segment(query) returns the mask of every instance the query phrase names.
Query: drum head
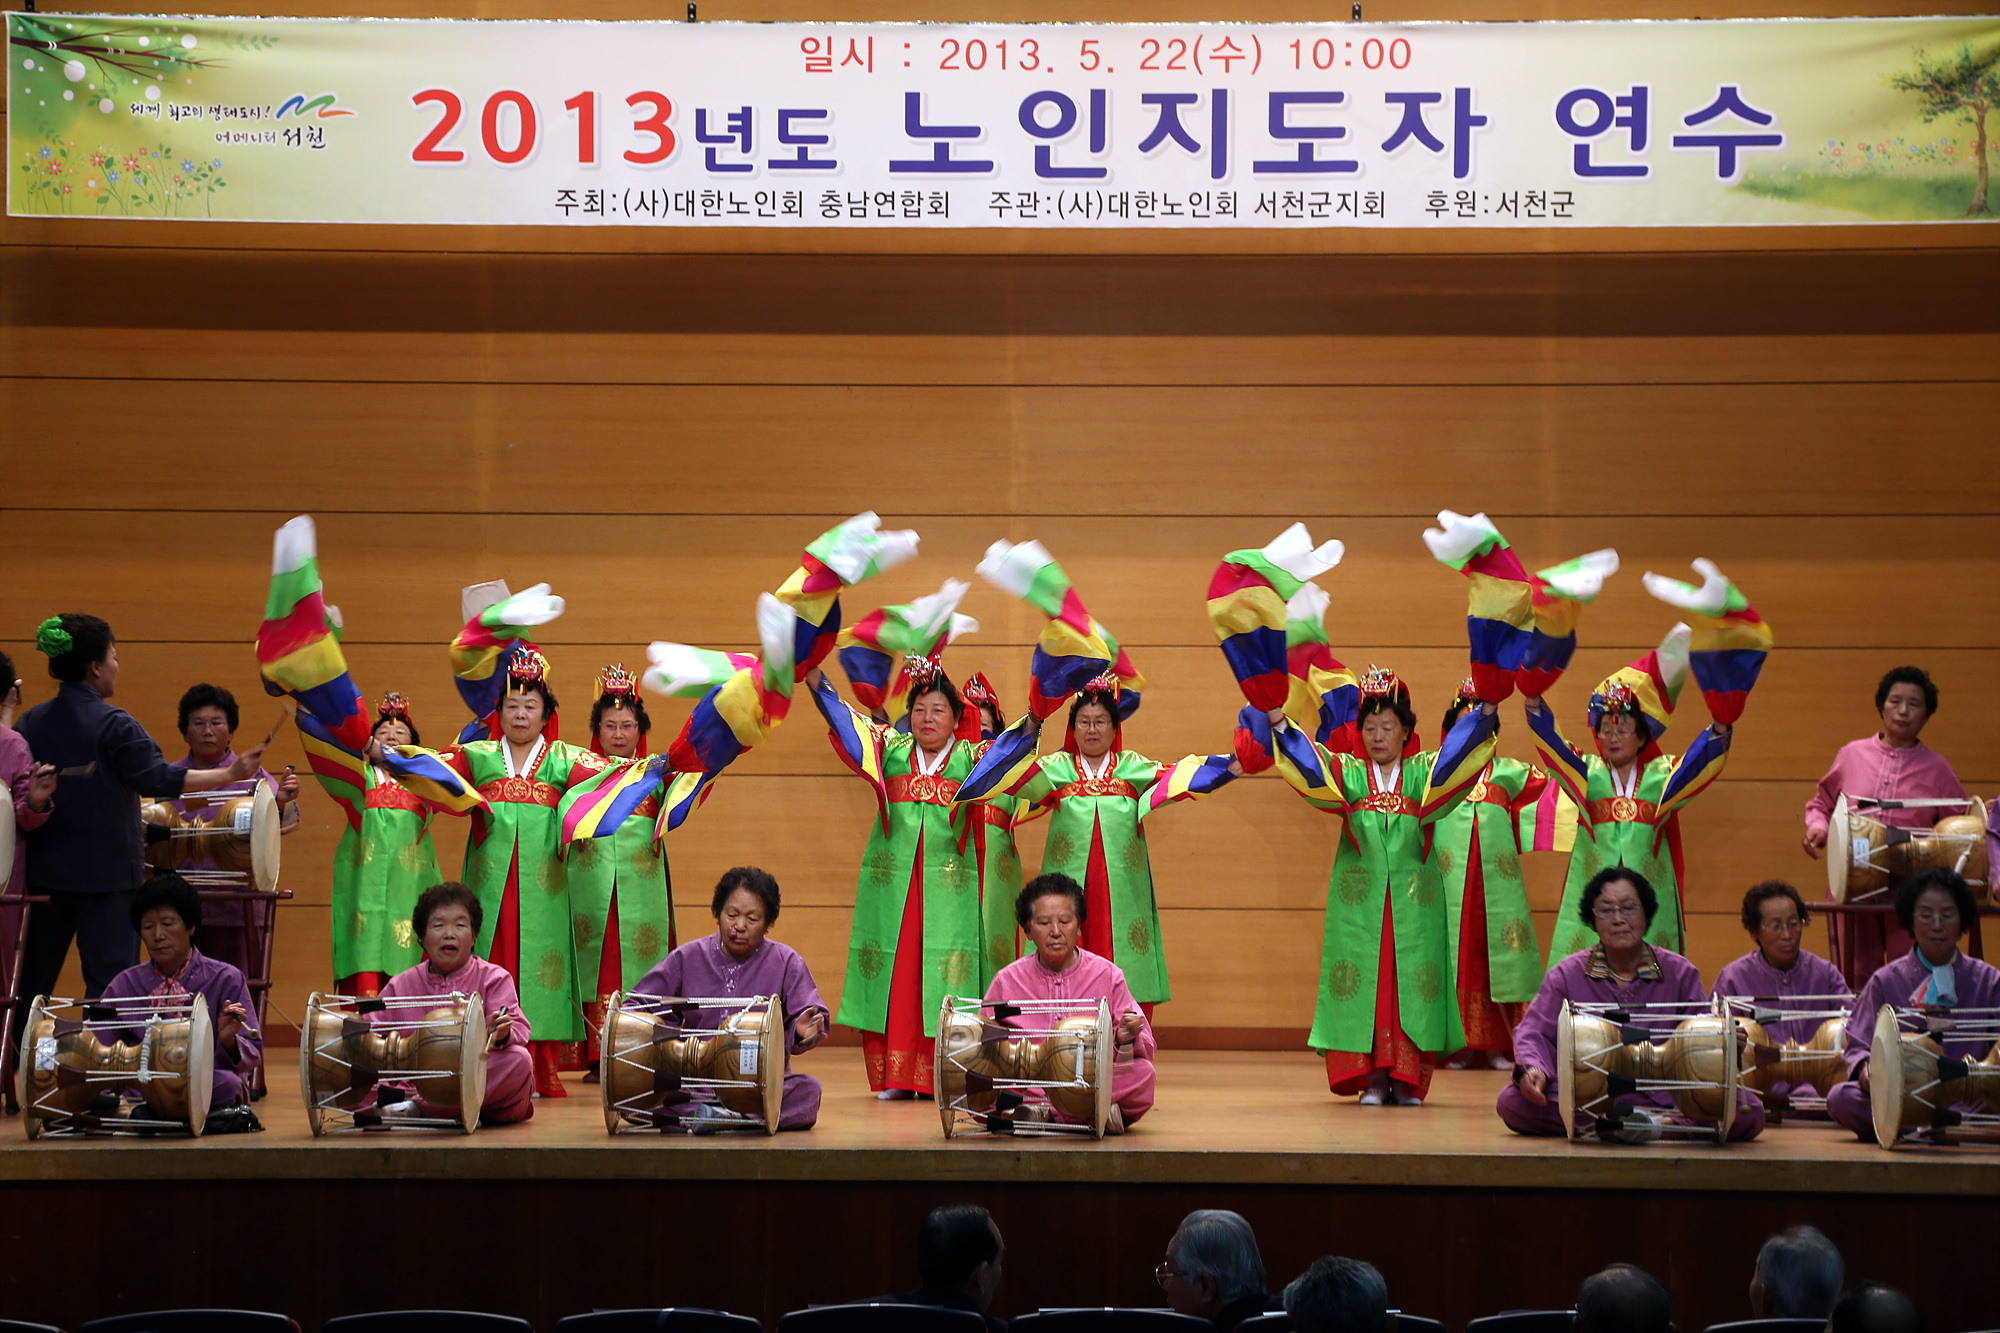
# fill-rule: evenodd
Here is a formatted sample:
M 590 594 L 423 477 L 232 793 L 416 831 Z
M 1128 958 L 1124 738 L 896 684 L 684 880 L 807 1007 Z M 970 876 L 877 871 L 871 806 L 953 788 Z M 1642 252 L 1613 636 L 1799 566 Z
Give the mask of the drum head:
M 788 1046 L 788 1034 L 781 994 L 765 997 L 769 1007 L 762 1031 L 758 1034 L 759 1060 L 758 1079 L 762 1101 L 762 1111 L 767 1135 L 777 1134 L 785 1081 L 785 1056 Z
M 1725 1012 L 1721 1017 L 1723 1068 L 1723 1102 L 1717 1128 L 1717 1141 L 1726 1144 L 1738 1110 L 1738 1089 L 1741 1081 L 1740 1052 L 1735 1023 Z
M 1095 1047 L 1095 1064 L 1093 1074 L 1095 1086 L 1095 1108 L 1092 1129 L 1092 1138 L 1102 1138 L 1108 1128 L 1110 1115 L 1113 1062 L 1115 1050 L 1115 1031 L 1107 1000 L 1100 999 Z
M 315 1140 L 326 1132 L 326 1113 L 320 1110 L 320 1100 L 312 1091 L 312 1047 L 317 1044 L 313 1037 L 321 1013 L 326 1007 L 326 994 L 315 990 L 310 999 L 306 999 L 306 1026 L 298 1031 L 298 1094 L 306 1100 L 306 1123 L 312 1126 L 312 1136 Z
M 953 1104 L 959 1101 L 963 1093 L 963 1085 L 958 1066 L 948 1058 L 951 1048 L 945 1038 L 948 1027 L 954 1015 L 958 997 L 947 994 L 943 999 L 936 1029 L 938 1037 L 934 1045 L 934 1074 L 933 1089 L 945 1139 L 956 1137 L 957 1125 Z
M 44 994 L 35 997 L 29 1010 L 27 1025 L 23 1028 L 22 1048 L 18 1055 L 17 1084 L 17 1101 L 21 1108 L 24 1128 L 27 1138 L 32 1142 L 40 1137 L 43 1127 L 42 1118 L 36 1114 L 30 1098 L 29 1076 L 33 1067 L 35 1034 L 39 1024 L 45 1020 L 49 997 Z
M 250 846 L 252 879 L 255 888 L 262 893 L 276 890 L 279 877 L 280 849 L 282 830 L 282 817 L 269 784 L 261 781 L 256 784 L 251 810 Z
M 1829 900 L 1835 903 L 1845 903 L 1847 895 L 1852 845 L 1846 795 L 1842 793 L 1836 800 L 1829 819 L 1825 852 Z
M 615 1104 L 615 1088 L 619 1082 L 615 1075 L 617 1055 L 617 1039 L 626 991 L 620 989 L 613 993 L 608 1003 L 600 1034 L 600 1102 L 607 1133 L 615 1135 L 620 1131 L 622 1118 Z
M 1871 1117 L 1879 1145 L 1887 1150 L 1895 1147 L 1901 1126 L 1901 1110 L 1905 1092 L 1901 1046 L 1902 1034 L 1894 1008 L 1885 1004 L 1878 1011 L 1873 1028 L 1869 1060 Z
M 203 1134 L 212 1099 L 215 1052 L 215 1037 L 206 997 L 198 994 L 191 997 L 190 1029 L 187 1070 L 190 1131 L 196 1138 Z
M 1565 1001 L 1558 1017 L 1557 1028 L 1556 1075 L 1559 1114 L 1567 1137 L 1574 1139 L 1576 1117 L 1575 1094 L 1573 1017 L 1569 1002 Z
M 460 1067 L 458 1072 L 461 1124 L 465 1133 L 470 1134 L 478 1129 L 487 1085 L 489 1032 L 482 997 L 475 992 L 466 1003 L 460 1026 Z

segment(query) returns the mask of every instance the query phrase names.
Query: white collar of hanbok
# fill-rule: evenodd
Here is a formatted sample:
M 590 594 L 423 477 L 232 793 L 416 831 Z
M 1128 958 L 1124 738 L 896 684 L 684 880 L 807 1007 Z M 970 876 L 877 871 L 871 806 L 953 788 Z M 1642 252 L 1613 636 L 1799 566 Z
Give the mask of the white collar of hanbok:
M 500 746 L 506 768 L 506 777 L 517 777 L 531 776 L 536 770 L 546 747 L 546 738 L 538 735 L 528 752 L 528 757 L 521 770 L 516 772 L 513 762 L 513 746 L 502 736 Z
M 1642 765 L 1635 759 L 1629 769 L 1622 773 L 1617 767 L 1607 765 L 1614 795 L 1620 797 L 1631 797 L 1636 793 Z
M 1091 780 L 1098 780 L 1107 776 L 1115 761 L 1115 751 L 1108 751 L 1099 758 L 1097 770 L 1093 772 L 1090 767 L 1091 762 L 1079 752 L 1077 756 L 1077 766 L 1081 777 Z
M 1400 790 L 1400 771 L 1403 761 L 1399 758 L 1386 768 L 1369 760 L 1371 776 L 1376 792 L 1394 792 Z
M 920 744 L 912 744 L 912 766 L 918 774 L 926 776 L 933 775 L 940 771 L 948 760 L 955 741 L 948 741 L 933 759 Z

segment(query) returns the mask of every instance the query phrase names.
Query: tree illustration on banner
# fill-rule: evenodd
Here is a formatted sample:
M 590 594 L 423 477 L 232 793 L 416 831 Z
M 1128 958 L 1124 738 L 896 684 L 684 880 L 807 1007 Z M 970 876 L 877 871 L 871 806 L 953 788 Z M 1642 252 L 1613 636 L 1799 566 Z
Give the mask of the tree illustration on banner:
M 1920 97 L 1920 115 L 1925 124 L 1950 117 L 1970 122 L 1974 129 L 1974 147 L 1970 155 L 1976 167 L 1976 189 L 1965 216 L 1990 213 L 1986 116 L 2000 98 L 2000 45 L 1975 57 L 1969 45 L 1962 42 L 1954 56 L 1934 60 L 1922 47 L 1913 52 L 1914 71 L 1892 75 L 1889 82 L 1894 89 Z

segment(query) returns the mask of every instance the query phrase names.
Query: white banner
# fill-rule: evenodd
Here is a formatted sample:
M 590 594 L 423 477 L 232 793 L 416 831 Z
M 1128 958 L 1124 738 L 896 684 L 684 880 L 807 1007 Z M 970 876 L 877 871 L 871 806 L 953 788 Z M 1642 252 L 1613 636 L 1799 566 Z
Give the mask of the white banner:
M 1987 220 L 1985 182 L 1998 148 L 1979 135 L 1973 107 L 2000 25 L 1990 18 L 1501 24 L 861 25 L 166 19 L 21 13 L 9 16 L 10 212 L 30 214 L 362 222 L 769 227 L 1546 227 Z

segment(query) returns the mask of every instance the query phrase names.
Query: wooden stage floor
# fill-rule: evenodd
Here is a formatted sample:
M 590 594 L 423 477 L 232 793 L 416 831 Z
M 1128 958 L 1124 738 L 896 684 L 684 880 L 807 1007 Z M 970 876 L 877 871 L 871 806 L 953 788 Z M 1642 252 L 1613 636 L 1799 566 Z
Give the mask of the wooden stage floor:
M 1439 1071 L 1423 1108 L 1366 1108 L 1326 1092 L 1321 1062 L 1305 1054 L 1194 1051 L 1162 1053 L 1156 1106 L 1128 1135 L 1097 1142 L 1067 1138 L 943 1138 L 934 1102 L 878 1102 L 867 1089 L 857 1048 L 832 1048 L 794 1063 L 822 1080 L 825 1095 L 817 1127 L 779 1135 L 605 1134 L 596 1087 L 568 1075 L 569 1098 L 537 1101 L 533 1120 L 471 1134 L 411 1131 L 310 1135 L 288 1050 L 273 1061 L 272 1093 L 256 1106 L 266 1132 L 188 1141 L 20 1140 L 18 1120 L 6 1125 L 8 1151 L 0 1153 L 0 1180 L 235 1179 L 619 1179 L 896 1180 L 1215 1185 L 1302 1184 L 1465 1188 L 1919 1194 L 2000 1197 L 2000 1148 L 1880 1149 L 1823 1122 L 1787 1122 L 1748 1144 L 1662 1143 L 1638 1146 L 1523 1138 L 1500 1125 L 1492 1106 L 1506 1075 L 1487 1071 Z
M 1749 1315 L 1744 1292 L 1758 1245 L 1797 1222 L 1820 1226 L 1847 1255 L 1849 1278 L 1876 1277 L 1922 1293 L 1933 1333 L 1993 1327 L 1991 1239 L 2000 1232 L 2000 1148 L 1878 1149 L 1827 1125 L 1785 1124 L 1750 1144 L 1611 1145 L 1523 1139 L 1503 1129 L 1491 1109 L 1503 1074 L 1441 1071 L 1423 1109 L 1365 1108 L 1327 1094 L 1321 1062 L 1303 1054 L 1166 1051 L 1159 1063 L 1159 1105 L 1126 1137 L 1108 1140 L 943 1139 L 932 1102 L 878 1103 L 866 1089 L 857 1048 L 831 1048 L 798 1062 L 827 1086 L 818 1128 L 780 1136 L 605 1135 L 595 1089 L 572 1080 L 570 1098 L 539 1103 L 532 1122 L 465 1134 L 402 1132 L 310 1137 L 290 1061 L 259 1108 L 266 1132 L 193 1141 L 25 1141 L 17 1119 L 0 1126 L 0 1253 L 35 1258 L 0 1266 L 0 1315 L 75 1326 L 97 1316 L 194 1304 L 284 1310 L 311 1333 L 325 1317 L 374 1309 L 461 1307 L 524 1315 L 542 1329 L 584 1309 L 688 1304 L 733 1309 L 765 1320 L 811 1303 L 861 1299 L 915 1287 L 914 1238 L 925 1211 L 943 1202 L 976 1202 L 991 1209 L 1008 1245 L 998 1310 L 1009 1315 L 1043 1306 L 1159 1303 L 1151 1272 L 1180 1217 L 1196 1207 L 1234 1208 L 1256 1227 L 1273 1291 L 1326 1252 L 1367 1258 L 1385 1272 L 1393 1303 L 1451 1326 L 1506 1308 L 1566 1308 L 1581 1278 L 1610 1262 L 1635 1261 L 1669 1284 L 1684 1333 Z M 155 1264 L 107 1263 L 106 1219 L 144 1234 Z

